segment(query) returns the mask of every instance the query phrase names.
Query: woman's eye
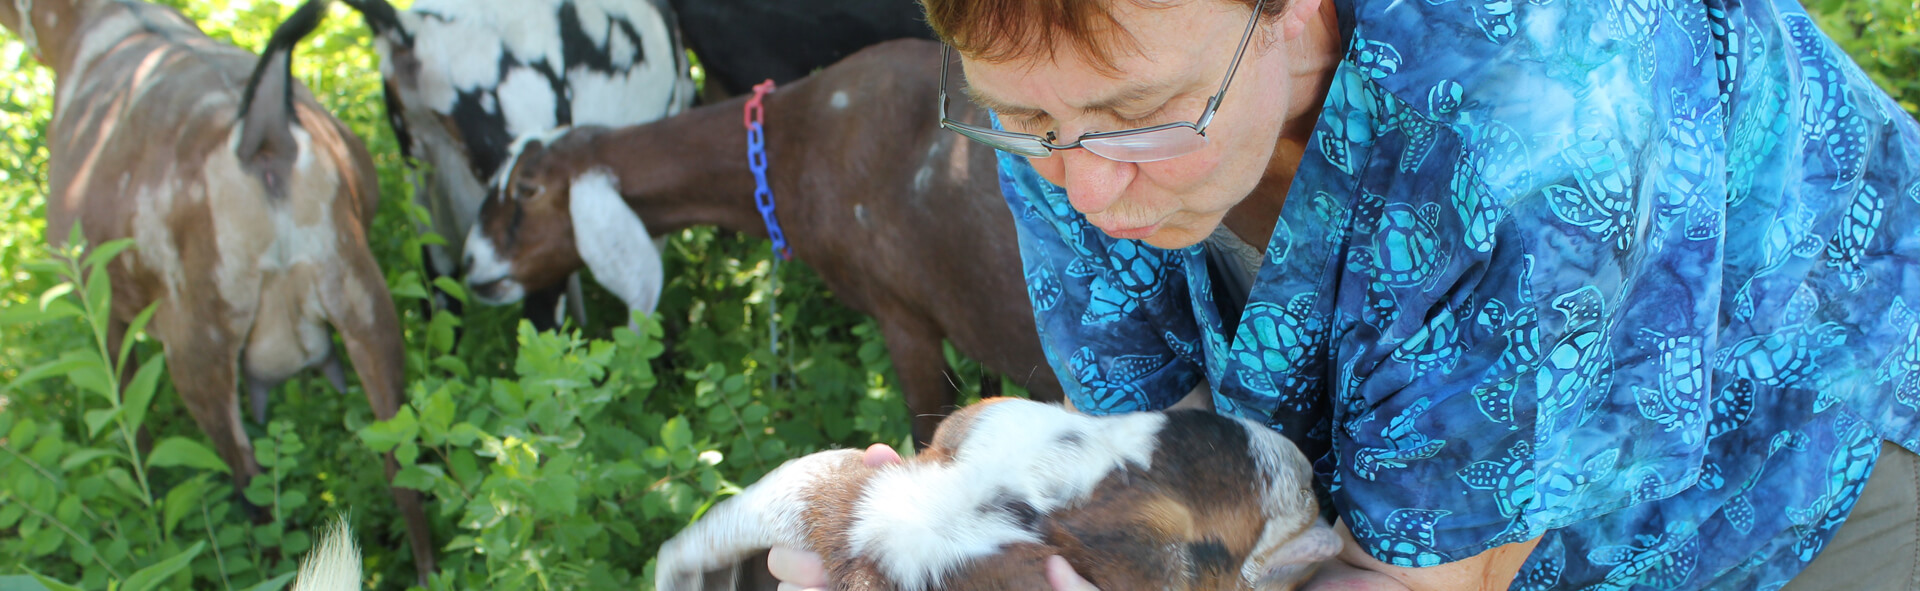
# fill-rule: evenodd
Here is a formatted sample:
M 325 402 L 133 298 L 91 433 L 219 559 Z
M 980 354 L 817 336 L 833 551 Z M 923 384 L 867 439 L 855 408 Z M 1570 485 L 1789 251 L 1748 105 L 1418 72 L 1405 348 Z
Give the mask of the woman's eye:
M 1137 116 L 1133 116 L 1125 113 L 1115 113 L 1121 123 L 1127 128 L 1147 127 L 1154 123 L 1165 109 L 1156 109 Z

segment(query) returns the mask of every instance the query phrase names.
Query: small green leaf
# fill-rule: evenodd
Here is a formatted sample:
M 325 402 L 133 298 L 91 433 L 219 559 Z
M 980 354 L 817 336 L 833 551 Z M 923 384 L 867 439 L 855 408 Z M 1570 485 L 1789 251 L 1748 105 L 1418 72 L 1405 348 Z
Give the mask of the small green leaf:
M 57 506 L 54 515 L 59 522 L 70 526 L 79 526 L 78 522 L 81 512 L 81 506 L 80 499 L 75 496 L 65 496 Z
M 451 314 L 435 314 L 430 322 L 427 337 L 428 349 L 431 355 L 442 355 L 450 353 L 456 343 L 456 331 L 462 324 L 458 316 Z
M 60 358 L 29 370 L 23 373 L 10 382 L 5 389 L 0 389 L 0 392 L 11 390 L 54 376 L 63 376 L 83 367 L 89 363 L 85 355 L 77 352 L 70 352 Z
M 124 367 L 136 341 L 138 335 L 144 333 L 146 325 L 150 322 L 158 306 L 158 301 L 140 312 L 130 324 L 124 334 L 121 349 L 118 353 L 117 362 L 120 367 Z
M 138 430 L 142 425 L 145 415 L 158 388 L 160 376 L 165 372 L 165 363 L 163 357 L 157 355 L 144 362 L 127 387 L 123 404 L 126 411 L 126 423 L 131 430 Z
M 358 435 L 375 453 L 385 453 L 391 450 L 401 442 L 411 440 L 415 437 L 417 430 L 416 416 L 411 406 L 402 406 L 393 418 L 371 424 L 359 431 Z
M 94 247 L 83 263 L 85 268 L 93 268 L 105 263 L 131 247 L 135 246 L 135 241 L 129 238 L 110 241 Z
M 430 433 L 445 433 L 452 425 L 455 418 L 456 406 L 449 391 L 443 388 L 434 392 L 421 407 L 419 415 L 419 423 L 424 430 Z
M 116 390 L 116 385 L 104 367 L 90 359 L 90 363 L 82 365 L 69 372 L 67 376 L 70 382 L 81 389 L 101 396 L 106 403 L 117 406 L 119 402 Z M 96 359 L 97 356 L 89 355 Z
M 485 433 L 471 423 L 462 422 L 455 425 L 448 431 L 447 438 L 448 442 L 456 446 L 463 447 L 471 446 L 474 441 L 485 436 Z
M 448 276 L 441 276 L 434 280 L 433 285 L 441 291 L 453 298 L 464 304 L 468 304 L 468 298 L 463 285 L 458 281 Z
M 280 591 L 298 574 L 297 570 L 284 573 L 274 578 L 266 580 L 244 590 L 245 591 Z
M 69 585 L 28 570 L 29 574 L 49 591 L 86 591 L 79 587 Z
M 131 575 L 120 587 L 120 591 L 151 591 L 175 573 L 189 564 L 204 548 L 206 542 L 197 542 L 187 550 L 140 570 Z
M 85 288 L 87 305 L 93 310 L 98 311 L 98 315 L 88 318 L 95 321 L 96 331 L 101 327 L 100 323 L 105 321 L 110 310 L 111 298 L 111 282 L 108 276 L 106 267 L 93 267 L 89 273 Z
M 194 467 L 218 471 L 224 473 L 231 473 L 231 469 L 219 456 L 202 444 L 192 440 L 180 437 L 170 437 L 157 444 L 148 460 L 149 468 L 159 466 L 173 466 Z
M 765 405 L 759 402 L 754 402 L 746 407 L 742 412 L 742 420 L 749 424 L 753 424 L 758 423 L 766 418 L 771 414 L 771 410 Z
M 306 493 L 296 490 L 282 492 L 280 500 L 280 505 L 282 509 L 287 510 L 297 509 L 306 505 L 308 501 Z
M 417 461 L 419 453 L 419 446 L 415 440 L 409 439 L 401 442 L 393 451 L 395 459 L 401 466 L 408 466 L 412 465 Z
M 29 324 L 42 323 L 80 315 L 80 309 L 63 300 L 56 300 L 44 309 L 26 306 L 10 309 L 0 313 L 0 327 L 22 324 Z
M 471 372 L 467 363 L 459 358 L 452 355 L 442 355 L 434 359 L 433 364 L 436 367 L 454 376 L 463 380 L 471 379 Z
M 56 528 L 48 527 L 26 537 L 29 555 L 36 557 L 49 555 L 58 550 L 67 538 Z
M 68 472 L 97 458 L 105 456 L 120 457 L 126 457 L 116 451 L 93 448 L 76 450 L 61 461 L 60 467 L 63 472 Z
M 429 295 L 419 282 L 417 276 L 413 277 L 403 276 L 401 281 L 391 284 L 390 293 L 396 299 L 417 299 L 422 300 L 429 299 Z
M 443 474 L 442 470 L 438 466 L 430 464 L 415 464 L 402 469 L 394 477 L 392 485 L 426 492 L 430 492 L 434 485 Z
M 306 551 L 311 546 L 311 540 L 309 534 L 303 531 L 294 531 L 285 534 L 281 542 L 281 551 L 286 555 L 296 555 Z
M 122 407 L 111 408 L 90 410 L 84 413 L 85 422 L 88 428 L 88 434 L 89 438 L 97 437 L 97 433 L 109 423 L 122 414 Z
M 74 290 L 74 285 L 70 282 L 63 282 L 49 289 L 41 295 L 39 301 L 41 310 L 46 311 L 51 302 L 68 294 Z
M 163 524 L 165 531 L 172 532 L 180 521 L 192 511 L 199 508 L 199 504 L 206 492 L 208 482 L 205 473 L 194 477 L 176 486 L 167 493 L 163 501 Z
M 691 445 L 691 435 L 687 420 L 682 416 L 676 416 L 662 425 L 659 435 L 661 443 L 670 449 L 684 448 Z
M 126 469 L 116 466 L 104 471 L 104 477 L 128 497 L 141 500 L 143 504 L 150 505 L 152 501 L 146 497 L 140 488 L 134 481 L 131 475 Z

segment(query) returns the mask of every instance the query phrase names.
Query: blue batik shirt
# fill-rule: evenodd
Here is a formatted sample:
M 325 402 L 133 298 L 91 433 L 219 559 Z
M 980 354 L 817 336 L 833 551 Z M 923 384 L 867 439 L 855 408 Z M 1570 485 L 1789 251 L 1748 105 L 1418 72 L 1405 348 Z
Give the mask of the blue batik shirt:
M 1023 159 L 1001 154 L 1003 188 L 1016 217 L 1028 287 L 1046 350 L 1076 407 L 1095 414 L 1165 408 L 1205 379 L 1218 410 L 1272 425 L 1317 460 L 1320 481 L 1361 544 L 1375 557 L 1399 566 L 1431 566 L 1541 536 L 1514 589 L 1775 589 L 1820 552 L 1854 504 L 1886 438 L 1915 450 L 1920 380 L 1920 127 L 1865 77 L 1792 0 L 1748 4 L 1612 1 L 1365 0 L 1338 6 L 1349 40 L 1242 315 L 1221 319 L 1203 245 L 1169 251 L 1100 233 Z M 1243 96 L 1226 109 L 1265 104 Z

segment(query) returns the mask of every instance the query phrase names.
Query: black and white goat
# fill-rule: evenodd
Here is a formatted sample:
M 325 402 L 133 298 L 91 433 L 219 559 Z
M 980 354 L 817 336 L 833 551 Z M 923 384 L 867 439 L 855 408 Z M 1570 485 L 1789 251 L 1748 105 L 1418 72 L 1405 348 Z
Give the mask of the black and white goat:
M 421 0 L 401 12 L 383 0 L 345 0 L 364 15 L 376 38 L 390 122 L 410 162 L 417 164 L 416 200 L 431 213 L 432 229 L 451 242 L 464 239 L 475 223 L 485 194 L 484 184 L 505 160 L 515 138 L 571 125 L 626 125 L 643 123 L 680 112 L 692 102 L 694 91 L 670 6 L 647 0 Z M 548 289 L 528 295 L 526 315 L 542 328 L 559 320 L 560 289 Z M 460 273 L 458 245 L 428 247 L 431 270 L 446 276 Z M 658 284 L 614 291 L 632 308 L 651 310 Z M 570 279 L 569 285 L 578 303 L 578 280 Z

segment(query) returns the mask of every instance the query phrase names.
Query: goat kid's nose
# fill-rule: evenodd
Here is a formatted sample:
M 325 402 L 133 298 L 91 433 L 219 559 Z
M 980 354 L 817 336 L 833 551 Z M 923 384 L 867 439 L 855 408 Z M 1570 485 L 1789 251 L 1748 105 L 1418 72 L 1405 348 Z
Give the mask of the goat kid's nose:
M 1137 174 L 1139 168 L 1134 164 L 1115 161 L 1094 154 L 1083 149 L 1059 151 L 1055 157 L 1060 158 L 1063 171 L 1062 180 L 1072 206 L 1083 214 L 1091 215 L 1105 211 L 1114 205 Z

